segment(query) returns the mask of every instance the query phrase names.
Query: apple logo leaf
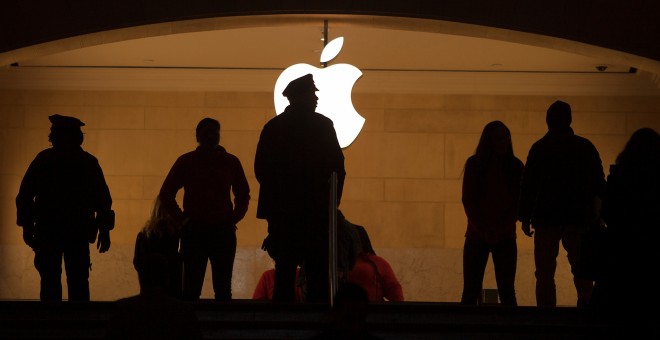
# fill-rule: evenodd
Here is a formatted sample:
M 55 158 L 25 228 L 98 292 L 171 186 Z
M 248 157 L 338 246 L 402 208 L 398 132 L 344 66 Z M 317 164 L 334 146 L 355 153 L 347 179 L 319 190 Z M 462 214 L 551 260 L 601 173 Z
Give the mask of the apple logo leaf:
M 324 48 L 321 55 L 320 60 L 321 64 L 322 63 L 328 62 L 333 59 L 338 55 L 340 51 L 343 46 L 344 38 L 342 37 L 338 37 L 329 42 Z

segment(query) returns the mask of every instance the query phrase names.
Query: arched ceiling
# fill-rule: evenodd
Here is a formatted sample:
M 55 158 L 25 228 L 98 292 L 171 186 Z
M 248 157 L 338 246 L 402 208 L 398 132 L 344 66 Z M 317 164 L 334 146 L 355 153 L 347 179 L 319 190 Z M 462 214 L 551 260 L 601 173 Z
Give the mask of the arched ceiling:
M 492 39 L 547 48 L 610 61 L 617 65 L 628 66 L 655 72 L 660 62 L 660 21 L 656 18 L 660 8 L 660 2 L 650 0 L 608 1 L 589 1 L 561 0 L 550 2 L 504 0 L 500 1 L 475 0 L 453 1 L 334 1 L 330 2 L 294 1 L 222 1 L 202 0 L 187 2 L 172 0 L 119 0 L 100 2 L 65 0 L 54 2 L 36 2 L 15 0 L 4 3 L 0 18 L 0 65 L 22 61 L 29 58 L 114 41 L 175 33 L 192 32 L 228 28 L 248 27 L 261 27 L 290 25 L 294 22 L 318 25 L 320 18 L 330 18 L 338 27 L 342 25 L 436 33 Z M 190 24 L 169 26 L 162 24 L 183 21 Z M 115 32 L 114 36 L 102 32 Z

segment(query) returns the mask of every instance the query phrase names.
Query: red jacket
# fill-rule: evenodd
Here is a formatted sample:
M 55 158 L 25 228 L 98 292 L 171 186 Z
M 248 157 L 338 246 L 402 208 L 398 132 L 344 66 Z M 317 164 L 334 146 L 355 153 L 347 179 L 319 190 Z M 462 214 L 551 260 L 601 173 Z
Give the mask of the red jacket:
M 252 299 L 259 300 L 272 300 L 274 289 L 274 283 L 275 269 L 272 268 L 263 272 L 256 287 L 255 288 Z M 296 301 L 301 301 L 301 291 L 299 286 L 296 286 L 295 295 L 296 293 Z M 297 268 L 296 273 L 296 282 L 298 282 L 299 268 Z
M 239 159 L 225 150 L 221 145 L 212 150 L 204 150 L 198 147 L 195 151 L 184 154 L 177 159 L 166 178 L 160 192 L 163 205 L 173 216 L 181 221 L 186 217 L 195 222 L 205 224 L 236 224 L 244 217 L 247 211 L 250 198 L 249 191 L 249 186 Z M 182 187 L 184 191 L 183 202 L 183 212 L 176 202 L 176 194 Z M 232 192 L 234 196 L 234 205 L 231 199 Z
M 349 273 L 348 277 L 348 281 L 358 284 L 366 290 L 370 301 L 374 302 L 379 301 L 404 301 L 404 297 L 402 287 L 390 265 L 385 259 L 376 255 L 363 253 L 357 257 L 356 262 L 353 268 Z

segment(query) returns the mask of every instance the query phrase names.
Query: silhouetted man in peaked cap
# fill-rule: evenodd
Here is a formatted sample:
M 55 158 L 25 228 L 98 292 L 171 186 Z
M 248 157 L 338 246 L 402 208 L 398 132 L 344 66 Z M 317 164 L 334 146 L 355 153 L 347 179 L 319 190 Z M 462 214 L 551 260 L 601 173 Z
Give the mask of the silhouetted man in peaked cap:
M 273 301 L 295 301 L 295 291 L 296 265 L 301 264 L 307 283 L 307 302 L 329 302 L 328 263 L 329 189 L 331 173 L 336 172 L 338 176 L 338 205 L 340 200 L 345 176 L 344 157 L 332 121 L 328 118 L 315 112 L 318 98 L 315 93 L 317 89 L 311 73 L 291 81 L 282 93 L 291 102 L 284 112 L 268 121 L 262 130 L 255 157 L 255 173 L 260 185 L 257 218 L 268 220 L 268 234 L 263 247 L 274 260 L 276 269 Z
M 94 243 L 98 236 L 97 249 L 102 253 L 108 251 L 110 244 L 110 232 L 114 227 L 114 213 L 111 208 L 112 200 L 101 168 L 96 158 L 82 149 L 83 135 L 81 128 L 85 124 L 76 118 L 58 115 L 53 115 L 48 118 L 52 124 L 49 139 L 52 144 L 52 148 L 41 151 L 31 163 L 22 181 L 16 201 L 17 207 L 17 224 L 23 228 L 23 239 L 35 252 L 34 264 L 41 277 L 41 286 L 40 299 L 44 301 L 62 301 L 61 275 L 63 258 L 65 266 L 68 290 L 68 300 L 73 301 L 90 301 L 89 279 L 90 261 L 89 243 Z

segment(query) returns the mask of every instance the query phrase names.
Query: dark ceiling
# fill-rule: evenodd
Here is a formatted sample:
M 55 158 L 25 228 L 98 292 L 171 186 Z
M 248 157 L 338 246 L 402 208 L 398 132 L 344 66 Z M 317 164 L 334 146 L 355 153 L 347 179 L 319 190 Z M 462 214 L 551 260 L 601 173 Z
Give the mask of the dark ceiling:
M 549 1 L 527 0 L 433 0 L 410 0 L 404 1 L 382 0 L 351 0 L 321 1 L 287 0 L 278 1 L 204 0 L 185 1 L 177 0 L 117 0 L 105 1 L 71 0 L 45 1 L 4 0 L 0 17 L 0 53 L 55 40 L 89 33 L 148 24 L 193 19 L 217 17 L 272 14 L 343 14 L 423 18 L 474 24 L 557 37 L 624 52 L 660 62 L 660 0 L 634 0 L 618 1 L 596 0 L 563 0 Z

